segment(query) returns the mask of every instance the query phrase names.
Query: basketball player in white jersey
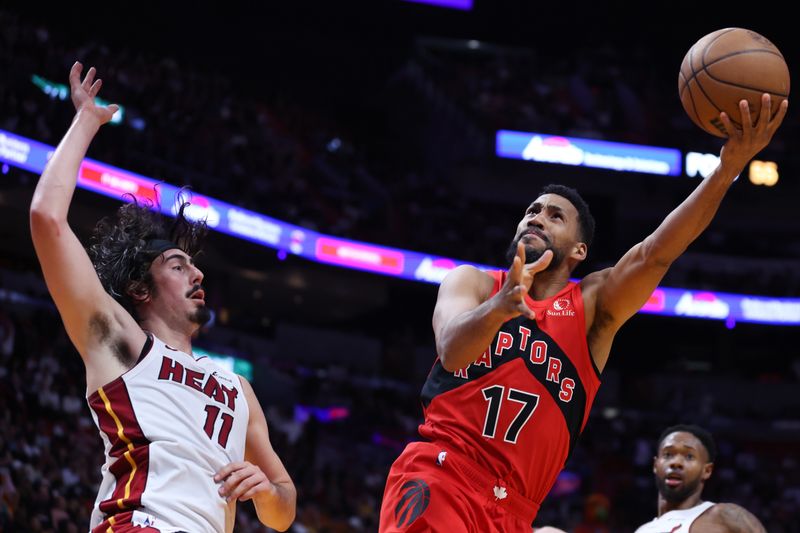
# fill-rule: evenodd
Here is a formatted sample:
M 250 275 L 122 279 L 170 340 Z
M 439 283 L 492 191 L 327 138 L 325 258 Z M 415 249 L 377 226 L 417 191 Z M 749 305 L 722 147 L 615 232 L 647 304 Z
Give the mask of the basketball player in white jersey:
M 653 467 L 658 493 L 658 517 L 636 529 L 636 533 L 766 533 L 765 528 L 756 517 L 740 506 L 730 503 L 715 503 L 702 500 L 702 493 L 705 483 L 712 475 L 716 451 L 714 440 L 709 432 L 695 425 L 677 425 L 666 429 L 660 437 Z
M 283 532 L 295 518 L 296 490 L 286 470 L 271 445 L 265 416 L 248 381 L 207 360 L 192 356 L 191 339 L 211 315 L 204 302 L 203 275 L 192 261 L 206 224 L 187 220 L 181 211 L 169 225 L 160 215 L 137 203 L 121 206 L 116 219 L 102 221 L 97 227 L 88 255 L 68 224 L 67 216 L 82 159 L 99 128 L 111 119 L 118 106 L 99 106 L 93 101 L 101 86 L 92 67 L 81 81 L 82 66 L 77 62 L 70 71 L 71 97 L 77 111 L 71 125 L 39 179 L 30 208 L 32 238 L 46 282 L 70 338 L 85 363 L 88 403 L 104 444 L 106 460 L 90 526 L 92 532 L 165 532 L 217 533 L 233 531 L 236 501 L 253 500 L 260 522 Z

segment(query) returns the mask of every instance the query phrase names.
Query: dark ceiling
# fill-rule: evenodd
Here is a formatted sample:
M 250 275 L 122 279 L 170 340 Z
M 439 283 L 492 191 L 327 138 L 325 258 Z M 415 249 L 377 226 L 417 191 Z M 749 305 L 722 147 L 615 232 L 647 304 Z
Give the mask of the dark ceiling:
M 799 50 L 792 17 L 782 16 L 777 7 L 735 8 L 728 2 L 572 2 L 568 4 L 519 0 L 475 0 L 472 11 L 450 10 L 399 0 L 229 2 L 225 3 L 143 2 L 125 8 L 95 1 L 82 2 L 79 9 L 64 1 L 43 7 L 34 3 L 10 0 L 3 4 L 47 25 L 52 30 L 82 39 L 101 39 L 119 47 L 141 48 L 166 53 L 207 68 L 226 70 L 239 79 L 259 78 L 277 67 L 298 76 L 322 68 L 354 68 L 371 61 L 374 68 L 403 58 L 413 38 L 423 35 L 480 40 L 539 49 L 551 53 L 607 43 L 623 48 L 644 47 L 656 57 L 673 56 L 679 59 L 698 38 L 716 29 L 734 26 L 750 28 L 768 37 L 782 50 L 790 65 L 796 65 Z

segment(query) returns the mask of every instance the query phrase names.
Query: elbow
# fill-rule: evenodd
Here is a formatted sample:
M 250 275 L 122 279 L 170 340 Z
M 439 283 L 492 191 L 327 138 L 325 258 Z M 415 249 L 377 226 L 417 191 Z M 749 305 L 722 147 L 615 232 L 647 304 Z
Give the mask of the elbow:
M 437 340 L 436 345 L 437 354 L 440 362 L 445 371 L 454 373 L 469 366 L 472 362 L 476 360 L 478 356 L 469 356 L 466 350 L 462 347 L 453 346 L 453 342 L 449 342 L 446 337 L 440 341 Z
M 31 219 L 35 218 L 52 217 L 52 209 L 48 209 L 48 202 L 41 197 L 43 196 L 38 190 L 34 192 L 34 194 L 29 208 Z
M 441 342 L 436 341 L 436 352 L 439 360 L 442 366 L 446 371 L 450 372 L 454 372 L 458 369 L 453 367 L 457 366 L 456 365 L 454 359 L 450 354 L 450 350 L 446 342 L 443 341 Z
M 282 532 L 287 531 L 294 521 L 295 517 L 294 513 L 292 513 L 291 517 L 285 520 L 268 522 L 262 521 L 261 523 L 266 526 L 277 531 Z
M 254 501 L 258 518 L 261 523 L 266 526 L 277 531 L 285 531 L 289 529 L 295 520 L 296 516 L 296 490 L 293 485 L 279 490 L 283 493 L 278 502 L 273 501 L 272 505 L 265 505 L 266 502 Z
M 451 350 L 441 346 L 437 346 L 437 350 L 438 356 L 443 368 L 448 372 L 455 372 L 469 365 L 469 363 L 466 364 L 452 354 Z
M 440 353 L 439 358 L 443 368 L 448 372 L 455 372 L 459 370 L 459 366 L 452 358 L 448 358 L 444 353 Z
M 29 213 L 31 224 L 37 223 L 41 223 L 49 219 L 53 218 L 51 214 L 47 212 L 45 208 L 38 203 L 34 201 L 30 207 Z
M 39 206 L 32 204 L 30 211 L 30 226 L 32 235 L 34 240 L 38 237 L 43 237 L 47 235 L 56 235 L 60 233 L 60 228 L 66 221 L 62 220 L 49 211 Z
M 638 260 L 647 267 L 657 269 L 664 270 L 668 269 L 675 260 L 684 250 L 680 250 L 678 253 L 661 244 L 655 239 L 647 238 L 640 248 Z
M 263 525 L 280 532 L 287 531 L 291 527 L 296 517 L 296 509 L 292 508 L 285 516 L 279 517 L 270 517 L 266 520 L 260 518 L 259 520 Z
M 278 526 L 274 528 L 278 531 L 285 531 L 289 529 L 295 520 L 296 516 L 296 493 L 294 493 L 291 505 L 285 514 L 276 526 Z

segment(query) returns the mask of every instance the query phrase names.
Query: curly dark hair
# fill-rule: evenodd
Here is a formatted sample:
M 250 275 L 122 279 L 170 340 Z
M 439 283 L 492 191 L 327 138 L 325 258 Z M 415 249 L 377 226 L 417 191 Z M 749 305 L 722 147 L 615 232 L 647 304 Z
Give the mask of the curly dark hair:
M 114 217 L 106 217 L 100 220 L 94 228 L 88 253 L 97 274 L 105 290 L 137 319 L 135 301 L 130 294 L 154 294 L 155 289 L 149 269 L 153 260 L 163 253 L 164 249 L 153 249 L 151 243 L 155 240 L 170 241 L 190 256 L 197 255 L 208 230 L 205 220 L 193 221 L 186 217 L 185 210 L 190 204 L 189 200 L 182 202 L 173 221 L 155 210 L 157 206 L 153 201 L 141 201 L 131 198 L 131 202 L 121 206 Z

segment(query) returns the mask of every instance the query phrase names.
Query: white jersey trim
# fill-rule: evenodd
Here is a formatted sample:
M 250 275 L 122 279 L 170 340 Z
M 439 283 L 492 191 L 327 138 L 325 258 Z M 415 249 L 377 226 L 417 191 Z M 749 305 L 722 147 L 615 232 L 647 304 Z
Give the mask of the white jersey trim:
M 709 509 L 716 503 L 707 501 L 688 509 L 682 509 L 670 511 L 639 527 L 635 533 L 690 533 L 691 527 L 695 520 Z

